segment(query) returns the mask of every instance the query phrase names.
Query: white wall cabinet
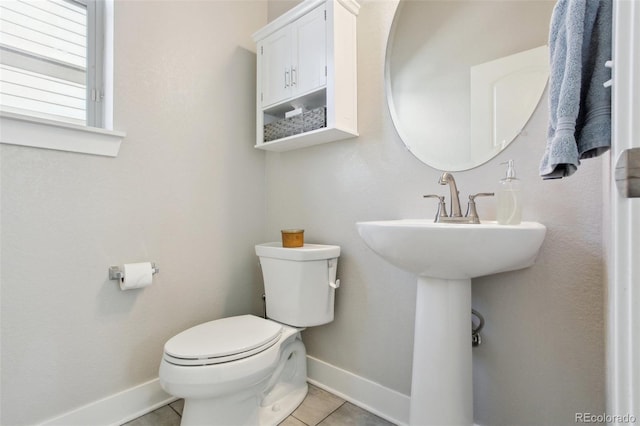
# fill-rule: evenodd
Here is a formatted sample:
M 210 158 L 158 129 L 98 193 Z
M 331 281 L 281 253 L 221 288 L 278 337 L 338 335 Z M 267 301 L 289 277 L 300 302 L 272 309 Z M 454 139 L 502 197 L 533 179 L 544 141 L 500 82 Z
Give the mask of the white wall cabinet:
M 357 136 L 357 109 L 356 22 L 359 6 L 354 0 L 306 0 L 254 34 L 254 40 L 257 44 L 257 115 L 256 148 L 277 151 L 283 151 Z M 285 113 L 302 107 L 303 113 L 289 118 L 285 117 Z
M 262 58 L 262 108 L 322 87 L 326 84 L 326 31 L 325 8 L 318 7 L 291 24 L 273 33 L 264 40 L 260 48 L 260 54 Z

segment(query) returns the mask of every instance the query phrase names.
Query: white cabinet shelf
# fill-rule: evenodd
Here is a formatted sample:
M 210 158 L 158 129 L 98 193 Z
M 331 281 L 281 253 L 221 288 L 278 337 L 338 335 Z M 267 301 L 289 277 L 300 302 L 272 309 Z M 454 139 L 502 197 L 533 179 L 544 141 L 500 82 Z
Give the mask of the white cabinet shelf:
M 253 38 L 257 45 L 257 81 L 256 148 L 277 151 L 285 151 L 357 136 L 357 111 L 356 22 L 359 6 L 354 0 L 306 0 L 254 34 Z M 285 118 L 285 113 L 301 107 L 309 113 L 290 118 Z M 324 120 L 317 121 L 323 114 Z

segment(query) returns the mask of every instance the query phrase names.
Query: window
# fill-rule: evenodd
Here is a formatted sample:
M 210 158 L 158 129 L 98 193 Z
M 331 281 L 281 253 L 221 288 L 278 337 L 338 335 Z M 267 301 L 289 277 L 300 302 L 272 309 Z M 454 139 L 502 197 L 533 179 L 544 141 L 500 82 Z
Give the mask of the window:
M 1 0 L 0 8 L 0 111 L 93 127 L 103 127 L 104 123 L 102 108 L 103 88 L 103 47 L 104 33 L 102 1 L 98 0 Z
M 112 130 L 113 88 L 113 27 L 114 5 L 112 0 L 0 0 L 0 143 L 113 157 L 117 156 L 125 133 Z

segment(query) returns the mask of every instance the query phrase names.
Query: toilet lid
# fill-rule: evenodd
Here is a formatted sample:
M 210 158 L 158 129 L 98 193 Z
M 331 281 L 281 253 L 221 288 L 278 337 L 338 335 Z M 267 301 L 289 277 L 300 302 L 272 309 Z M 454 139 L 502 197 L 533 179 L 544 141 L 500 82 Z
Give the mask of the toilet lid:
M 164 346 L 165 358 L 168 362 L 180 365 L 206 365 L 227 362 L 247 357 L 265 350 L 277 342 L 282 332 L 282 328 L 280 324 L 251 315 L 245 315 L 216 320 L 201 324 L 193 327 L 180 333 L 169 340 Z

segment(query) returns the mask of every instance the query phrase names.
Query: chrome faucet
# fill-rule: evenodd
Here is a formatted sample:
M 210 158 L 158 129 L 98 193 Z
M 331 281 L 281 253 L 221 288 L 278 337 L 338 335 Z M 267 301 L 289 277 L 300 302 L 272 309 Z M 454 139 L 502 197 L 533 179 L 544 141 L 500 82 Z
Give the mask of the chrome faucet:
M 441 185 L 449 185 L 450 190 L 451 208 L 451 213 L 450 218 L 458 218 L 462 217 L 459 198 L 459 192 L 454 178 L 452 174 L 448 172 L 444 172 L 441 176 L 438 183 Z
M 423 198 L 439 198 L 439 203 L 438 208 L 434 222 L 439 223 L 468 223 L 479 224 L 480 220 L 478 216 L 475 202 L 475 198 L 481 196 L 493 196 L 495 193 L 480 193 L 473 195 L 469 195 L 469 200 L 466 215 L 462 216 L 459 198 L 459 192 L 454 178 L 452 174 L 448 172 L 444 172 L 439 179 L 438 183 L 442 185 L 449 185 L 451 202 L 451 215 L 447 214 L 445 200 L 445 196 L 435 195 L 424 195 Z

